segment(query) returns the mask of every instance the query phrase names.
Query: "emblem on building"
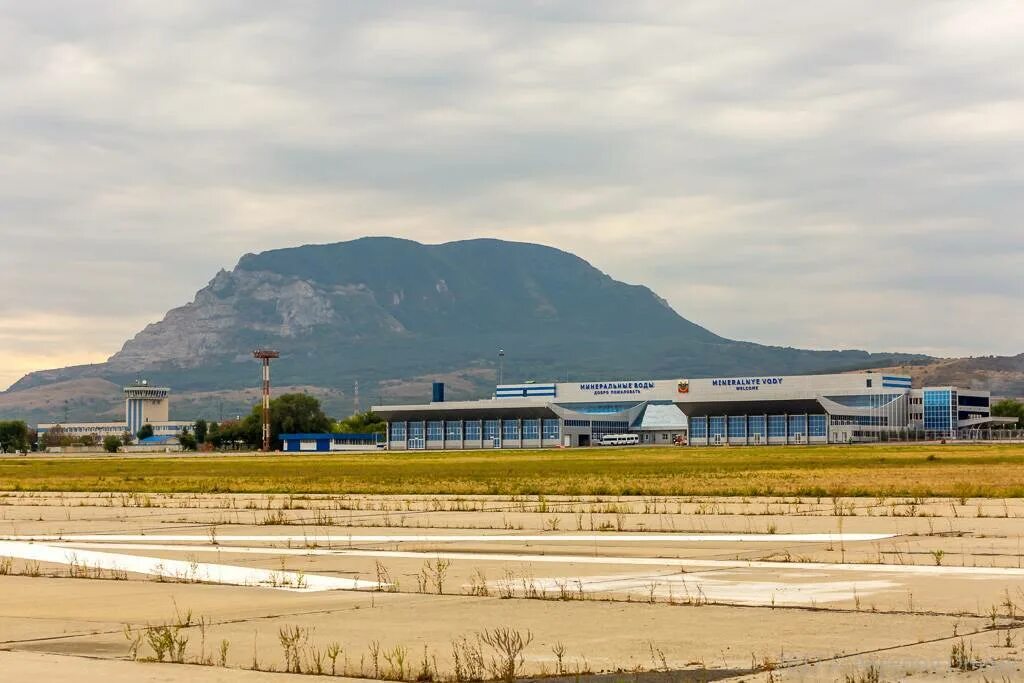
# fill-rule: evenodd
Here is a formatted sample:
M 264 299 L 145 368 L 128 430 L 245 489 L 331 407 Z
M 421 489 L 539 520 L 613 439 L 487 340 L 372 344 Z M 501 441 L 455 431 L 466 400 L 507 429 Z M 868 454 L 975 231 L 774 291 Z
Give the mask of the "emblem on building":
M 681 394 L 685 394 L 689 392 L 689 380 L 680 380 L 677 385 L 677 392 Z

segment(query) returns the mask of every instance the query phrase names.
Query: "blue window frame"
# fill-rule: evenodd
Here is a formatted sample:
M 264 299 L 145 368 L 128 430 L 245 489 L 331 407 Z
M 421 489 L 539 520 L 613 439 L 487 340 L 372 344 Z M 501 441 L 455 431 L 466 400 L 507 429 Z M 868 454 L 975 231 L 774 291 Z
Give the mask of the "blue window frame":
M 734 416 L 728 416 L 727 428 L 729 438 L 744 438 L 746 435 L 746 416 L 742 415 Z
M 707 437 L 707 417 L 695 417 L 689 421 L 689 429 L 691 438 L 703 439 Z
M 395 441 L 406 441 L 406 426 L 405 422 L 394 422 L 390 424 L 390 440 Z
M 540 439 L 540 419 L 523 419 L 522 426 L 523 431 L 522 438 L 536 440 Z
M 442 440 L 442 425 L 441 421 L 431 421 L 427 423 L 427 441 L 438 441 Z
M 725 420 L 725 416 L 713 416 L 709 418 L 709 434 L 712 438 L 716 436 L 725 436 L 726 431 Z
M 559 421 L 556 417 L 555 419 L 544 419 L 542 425 L 542 438 L 546 440 L 560 440 L 560 434 Z
M 770 415 L 768 418 L 768 437 L 782 437 L 786 435 L 786 421 L 784 415 Z
M 447 421 L 445 424 L 445 439 L 449 441 L 458 441 L 462 440 L 462 423 L 459 421 Z
M 492 440 L 500 437 L 499 430 L 499 420 L 486 420 L 483 424 L 483 432 L 485 440 Z
M 518 440 L 520 437 L 519 428 L 519 424 L 517 420 L 505 420 L 502 424 L 502 440 Z
M 481 438 L 481 422 L 477 420 L 465 422 L 465 440 L 479 441 Z
M 827 423 L 825 415 L 816 415 L 818 414 L 808 416 L 808 432 L 811 437 L 822 437 L 827 435 Z
M 793 436 L 798 435 L 806 435 L 807 431 L 807 415 L 789 415 L 789 434 Z
M 751 415 L 747 417 L 748 423 L 748 433 L 752 436 L 758 436 L 756 435 L 765 436 L 766 434 L 766 419 L 764 415 Z

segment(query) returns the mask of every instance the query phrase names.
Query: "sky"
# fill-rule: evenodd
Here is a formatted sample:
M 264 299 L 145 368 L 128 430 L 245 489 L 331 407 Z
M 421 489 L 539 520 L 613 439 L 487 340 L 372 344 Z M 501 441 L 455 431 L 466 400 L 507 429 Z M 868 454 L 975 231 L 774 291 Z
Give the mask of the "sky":
M 1024 6 L 1017 2 L 604 1 L 346 2 L 0 0 L 0 342 L 0 389 L 33 370 L 104 360 L 143 327 L 186 302 L 222 268 L 230 269 L 245 252 L 390 234 L 430 243 L 484 236 L 543 243 L 576 253 L 619 280 L 648 285 L 685 317 L 731 338 L 798 347 L 895 350 L 947 356 L 1024 353 Z

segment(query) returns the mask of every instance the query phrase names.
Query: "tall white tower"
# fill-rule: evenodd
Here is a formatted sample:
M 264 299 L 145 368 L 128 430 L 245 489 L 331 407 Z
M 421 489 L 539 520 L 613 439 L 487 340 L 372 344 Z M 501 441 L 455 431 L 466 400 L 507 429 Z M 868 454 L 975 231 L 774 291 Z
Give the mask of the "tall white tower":
M 166 387 L 157 387 L 149 386 L 147 381 L 143 380 L 131 386 L 122 388 L 125 396 L 126 423 L 130 434 L 135 435 L 146 422 L 166 422 L 169 418 L 169 397 L 170 389 Z

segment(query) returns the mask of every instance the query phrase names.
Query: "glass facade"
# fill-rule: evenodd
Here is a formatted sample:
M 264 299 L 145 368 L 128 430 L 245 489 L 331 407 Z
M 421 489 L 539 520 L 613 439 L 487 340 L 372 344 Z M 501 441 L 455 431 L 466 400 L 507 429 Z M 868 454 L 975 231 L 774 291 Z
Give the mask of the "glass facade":
M 924 389 L 923 394 L 923 421 L 925 430 L 947 433 L 951 433 L 956 427 L 955 414 L 957 402 L 956 392 L 946 389 Z
M 789 433 L 791 436 L 802 435 L 806 435 L 807 431 L 807 415 L 789 415 Z
M 518 420 L 505 420 L 502 424 L 502 437 L 503 441 L 508 440 L 519 440 L 520 436 Z
M 524 419 L 522 422 L 522 429 L 523 431 L 522 438 L 536 440 L 540 439 L 540 419 Z
M 724 416 L 713 416 L 709 418 L 709 435 L 712 439 L 717 436 L 725 436 L 726 431 L 725 418 Z
M 395 422 L 390 424 L 390 440 L 395 441 L 406 441 L 406 426 L 405 422 Z
M 689 432 L 692 439 L 705 439 L 707 436 L 707 417 L 694 417 L 689 420 Z
M 440 441 L 442 438 L 442 425 L 441 421 L 431 421 L 427 423 L 427 433 L 426 437 L 428 441 Z
M 763 415 L 750 415 L 748 418 L 748 431 L 751 436 L 766 436 L 766 417 Z
M 746 435 L 746 416 L 728 416 L 728 436 L 731 438 L 744 438 Z
M 559 440 L 560 438 L 559 419 L 544 419 L 542 427 L 542 437 L 546 440 Z
M 445 421 L 445 439 L 448 441 L 462 441 L 462 423 L 459 421 Z
M 486 441 L 492 441 L 495 439 L 500 438 L 499 429 L 499 420 L 485 420 L 483 423 L 483 436 Z
M 810 415 L 808 418 L 808 432 L 811 437 L 823 437 L 827 436 L 827 422 L 826 415 Z
M 770 415 L 768 418 L 768 437 L 782 437 L 786 436 L 786 421 L 784 415 Z
M 479 441 L 481 438 L 481 422 L 478 420 L 474 420 L 470 421 L 466 421 L 464 429 L 465 433 L 465 439 L 468 441 Z

